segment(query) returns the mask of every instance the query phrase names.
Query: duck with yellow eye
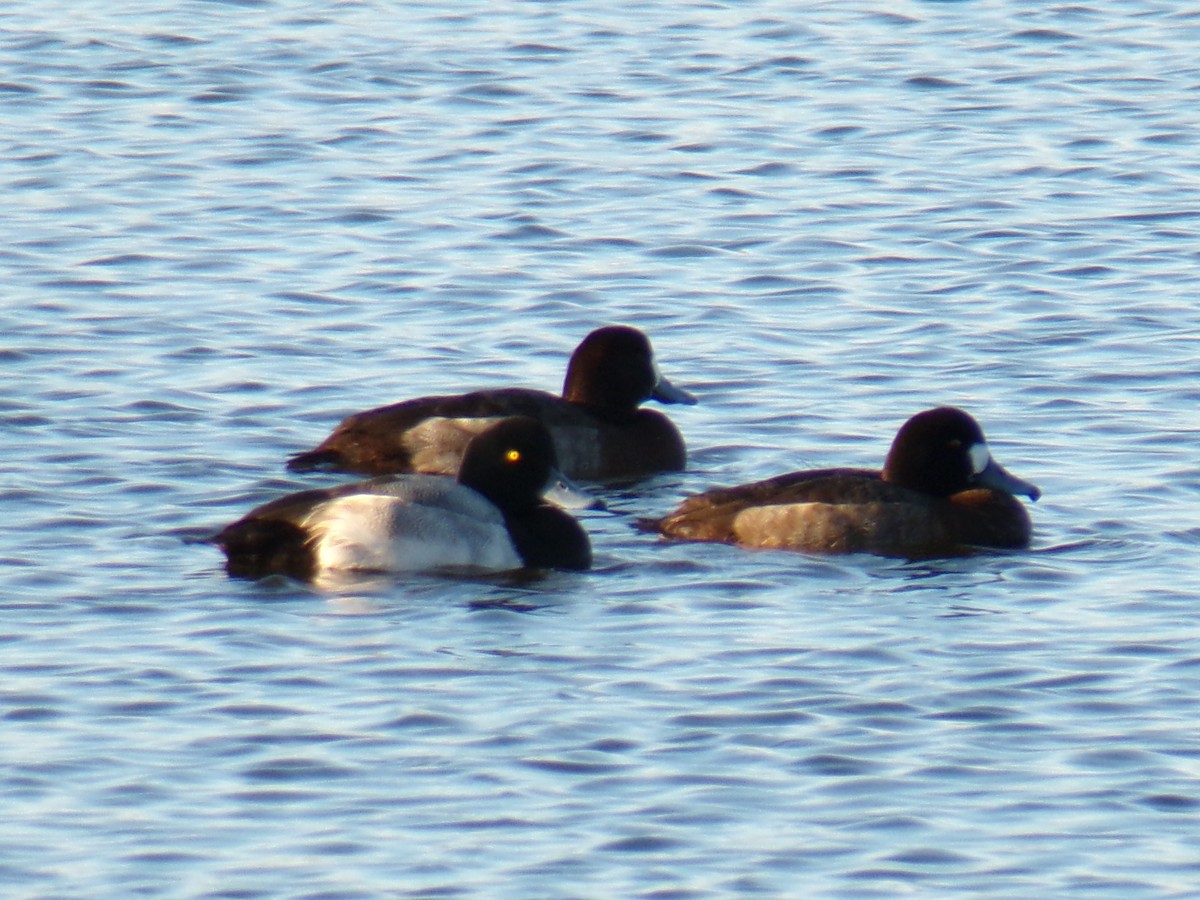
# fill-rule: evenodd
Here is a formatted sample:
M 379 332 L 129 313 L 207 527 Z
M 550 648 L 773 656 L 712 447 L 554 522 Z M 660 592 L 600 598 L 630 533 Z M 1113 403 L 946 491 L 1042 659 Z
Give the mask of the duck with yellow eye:
M 640 523 L 644 528 L 672 538 L 824 553 L 864 552 L 910 558 L 958 555 L 977 547 L 1023 548 L 1031 541 L 1031 524 L 1025 508 L 1014 495 L 1022 494 L 1036 501 L 1041 493 L 1037 487 L 1011 475 L 993 460 L 979 424 L 967 412 L 942 406 L 913 416 L 899 429 L 881 471 L 842 468 L 795 472 L 751 484 L 714 489 L 688 498 L 666 517 Z
M 597 505 L 573 490 L 557 470 L 553 442 L 545 426 L 530 417 L 511 417 L 500 421 L 471 440 L 457 478 L 429 475 L 391 475 L 333 488 L 304 491 L 271 501 L 219 532 L 212 540 L 224 549 L 230 574 L 252 577 L 278 573 L 307 580 L 332 571 L 405 571 L 449 568 L 499 571 L 524 567 L 586 569 L 591 563 L 590 543 L 580 523 L 562 509 L 542 500 L 548 492 L 573 506 Z

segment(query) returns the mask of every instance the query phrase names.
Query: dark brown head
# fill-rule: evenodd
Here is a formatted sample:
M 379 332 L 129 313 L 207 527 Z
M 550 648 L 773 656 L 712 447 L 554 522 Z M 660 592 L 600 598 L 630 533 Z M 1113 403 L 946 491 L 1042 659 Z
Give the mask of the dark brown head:
M 953 407 L 940 407 L 914 415 L 902 426 L 893 442 L 883 469 L 883 481 L 935 496 L 948 496 L 970 488 L 984 487 L 1012 494 L 1023 494 L 1036 501 L 1041 493 L 1037 487 L 1011 475 L 993 460 L 980 426 L 970 415 Z
M 642 402 L 652 398 L 665 403 L 695 404 L 696 400 L 691 394 L 675 387 L 658 372 L 650 342 L 640 330 L 626 326 L 607 326 L 592 331 L 574 351 L 569 363 L 563 389 L 563 399 L 614 414 L 628 415 L 633 413 Z
M 504 512 L 530 509 L 542 503 L 542 494 L 551 485 L 557 462 L 553 442 L 548 429 L 538 420 L 525 416 L 515 416 L 503 420 L 479 434 L 468 444 L 457 478 L 459 482 L 476 490 Z
M 545 425 L 530 416 L 515 416 L 504 419 L 472 439 L 465 452 L 457 481 L 481 493 L 498 508 L 504 516 L 512 542 L 527 566 L 585 569 L 592 563 L 590 543 L 582 527 L 565 511 L 542 501 L 547 492 L 561 497 L 569 493 L 559 472 L 552 438 Z

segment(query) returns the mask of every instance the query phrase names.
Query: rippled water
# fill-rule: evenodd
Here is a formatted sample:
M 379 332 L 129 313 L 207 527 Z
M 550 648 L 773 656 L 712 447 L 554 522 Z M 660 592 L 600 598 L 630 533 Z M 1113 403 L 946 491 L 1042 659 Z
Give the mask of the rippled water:
M 7 896 L 582 896 L 1193 896 L 1199 879 L 1200 739 L 1198 352 L 1200 13 L 1152 0 L 1026 9 L 999 2 L 610 4 L 198 2 L 129 8 L 86 2 L 17 5 L 0 13 L 3 395 L 0 683 L 0 881 Z M 614 514 L 588 514 L 596 571 L 528 578 L 352 580 L 332 590 L 228 580 L 216 550 L 194 539 L 302 481 L 281 468 L 349 411 L 420 394 L 510 383 L 557 389 L 571 348 L 594 325 L 621 320 L 649 331 L 666 374 L 701 397 L 701 406 L 670 410 L 693 450 L 689 471 L 605 490 Z M 920 564 L 659 543 L 631 530 L 631 517 L 665 511 L 686 492 L 815 465 L 877 465 L 907 415 L 941 402 L 971 409 L 1006 467 L 1042 487 L 1031 551 Z

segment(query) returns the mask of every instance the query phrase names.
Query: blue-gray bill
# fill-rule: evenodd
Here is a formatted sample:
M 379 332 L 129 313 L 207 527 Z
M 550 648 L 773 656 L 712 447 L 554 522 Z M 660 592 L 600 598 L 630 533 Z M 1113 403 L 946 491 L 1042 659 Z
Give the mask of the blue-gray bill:
M 986 465 L 975 477 L 975 482 L 981 486 L 1015 495 L 1025 495 L 1032 501 L 1036 501 L 1041 495 L 1040 489 L 1031 483 L 1012 475 L 993 459 L 989 459 Z
M 687 391 L 677 387 L 660 374 L 650 397 L 660 403 L 693 405 L 697 404 L 697 398 Z
M 558 470 L 554 468 L 545 489 L 542 494 L 543 498 L 554 505 L 567 510 L 606 510 L 606 505 L 602 499 L 576 486 Z

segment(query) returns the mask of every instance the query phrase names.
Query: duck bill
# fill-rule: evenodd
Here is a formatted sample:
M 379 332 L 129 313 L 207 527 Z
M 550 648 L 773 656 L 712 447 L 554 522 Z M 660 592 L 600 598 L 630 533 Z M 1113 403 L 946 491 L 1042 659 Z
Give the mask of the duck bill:
M 667 404 L 678 404 L 693 405 L 697 404 L 697 398 L 688 392 L 675 386 L 656 370 L 657 380 L 651 394 L 651 399 Z
M 567 510 L 604 510 L 606 507 L 603 500 L 577 487 L 555 468 L 551 474 L 546 486 L 542 493 L 543 498 L 554 505 Z
M 975 476 L 975 482 L 980 486 L 985 487 L 1015 495 L 1025 495 L 1032 501 L 1037 501 L 1041 494 L 1040 489 L 1031 483 L 1012 475 L 992 459 L 989 459 L 985 467 Z

